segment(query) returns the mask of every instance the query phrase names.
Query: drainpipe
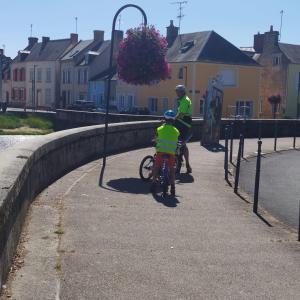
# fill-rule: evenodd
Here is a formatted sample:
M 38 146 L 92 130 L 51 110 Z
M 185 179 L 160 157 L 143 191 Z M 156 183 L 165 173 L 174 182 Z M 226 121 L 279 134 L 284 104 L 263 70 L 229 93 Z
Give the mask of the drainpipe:
M 196 104 L 195 94 L 196 86 L 196 63 L 193 63 L 192 66 L 192 95 L 193 111 L 193 115 L 194 113 L 194 108 Z

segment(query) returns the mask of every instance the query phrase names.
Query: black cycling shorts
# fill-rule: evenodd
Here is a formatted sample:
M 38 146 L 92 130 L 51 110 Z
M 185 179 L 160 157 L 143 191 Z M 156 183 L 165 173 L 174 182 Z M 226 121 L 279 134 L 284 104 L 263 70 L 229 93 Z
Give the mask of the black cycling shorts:
M 179 130 L 180 134 L 179 139 L 186 141 L 189 136 L 190 132 L 191 132 L 191 128 L 185 125 L 178 120 L 176 120 L 174 126 Z M 190 125 L 192 125 L 192 118 L 190 117 L 184 117 L 183 120 L 186 123 Z

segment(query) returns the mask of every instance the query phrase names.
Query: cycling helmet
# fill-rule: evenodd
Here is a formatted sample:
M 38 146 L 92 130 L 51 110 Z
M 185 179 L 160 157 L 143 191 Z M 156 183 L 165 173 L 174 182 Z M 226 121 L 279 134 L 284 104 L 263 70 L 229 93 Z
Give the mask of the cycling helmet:
M 164 118 L 167 120 L 175 120 L 176 114 L 173 110 L 167 110 L 164 114 Z
M 175 89 L 177 91 L 185 92 L 186 90 L 185 86 L 183 85 L 177 85 Z

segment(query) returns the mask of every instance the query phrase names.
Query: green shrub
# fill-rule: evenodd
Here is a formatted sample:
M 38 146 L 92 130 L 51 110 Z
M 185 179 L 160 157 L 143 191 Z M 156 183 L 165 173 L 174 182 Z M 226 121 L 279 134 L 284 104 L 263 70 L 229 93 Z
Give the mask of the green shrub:
M 21 122 L 20 118 L 13 116 L 0 116 L 0 129 L 13 129 L 18 128 L 22 126 L 22 122 Z
M 50 121 L 46 119 L 38 118 L 40 117 L 31 116 L 23 120 L 25 126 L 26 125 L 31 128 L 44 129 L 52 129 L 53 127 L 53 123 Z

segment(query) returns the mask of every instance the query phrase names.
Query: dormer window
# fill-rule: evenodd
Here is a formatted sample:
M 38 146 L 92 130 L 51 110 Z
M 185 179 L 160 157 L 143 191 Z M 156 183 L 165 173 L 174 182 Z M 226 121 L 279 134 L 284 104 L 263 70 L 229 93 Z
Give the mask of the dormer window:
M 181 53 L 185 53 L 194 46 L 195 42 L 194 44 L 194 40 L 186 42 L 185 42 L 181 48 L 181 50 L 180 48 Z
M 281 55 L 274 55 L 272 61 L 273 66 L 277 66 L 281 64 Z

